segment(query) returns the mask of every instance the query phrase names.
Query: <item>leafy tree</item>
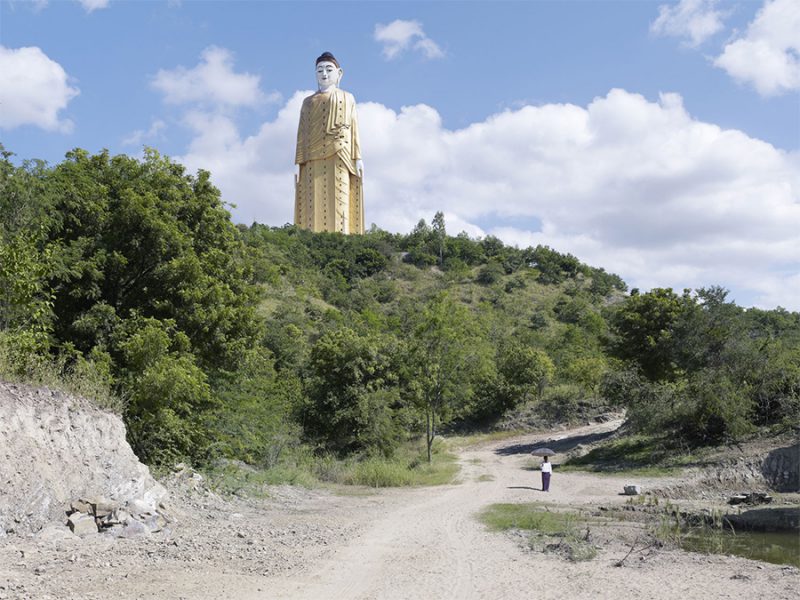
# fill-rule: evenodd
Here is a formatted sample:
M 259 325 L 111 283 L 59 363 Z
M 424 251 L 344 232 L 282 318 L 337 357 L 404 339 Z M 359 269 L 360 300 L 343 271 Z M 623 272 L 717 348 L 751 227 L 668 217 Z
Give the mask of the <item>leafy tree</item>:
M 219 401 L 213 411 L 208 414 L 206 425 L 213 437 L 209 451 L 210 457 L 223 456 L 268 468 L 277 467 L 286 451 L 299 445 L 300 429 L 293 417 L 301 403 L 302 393 L 300 382 L 296 377 L 284 373 L 279 378 L 265 352 L 251 351 L 238 371 L 226 375 L 217 382 L 214 392 Z
M 540 397 L 549 381 L 553 379 L 555 372 L 554 364 L 548 355 L 543 350 L 514 342 L 508 342 L 501 347 L 497 360 L 497 370 L 507 384 L 512 387 L 518 403 L 529 401 L 533 394 Z
M 76 327 L 95 304 L 104 303 L 123 321 L 135 312 L 142 316 L 174 320 L 178 328 L 190 337 L 192 350 L 204 365 L 213 368 L 234 368 L 242 352 L 254 343 L 257 327 L 254 310 L 255 290 L 240 258 L 244 249 L 208 173 L 201 171 L 196 178 L 185 174 L 183 167 L 149 150 L 142 162 L 126 156 L 111 157 L 105 152 L 93 156 L 76 149 L 50 174 L 50 184 L 58 192 L 53 208 L 57 216 L 49 234 L 56 262 L 50 284 L 55 294 L 55 335 L 60 339 L 71 339 L 77 335 Z M 82 350 L 88 350 L 97 340 L 86 340 Z
M 688 295 L 679 296 L 670 289 L 657 288 L 645 294 L 632 296 L 612 315 L 611 326 L 614 337 L 611 343 L 611 349 L 615 356 L 627 361 L 634 362 L 651 381 L 673 380 L 679 373 L 678 355 L 680 350 L 679 342 L 676 338 L 676 329 L 683 314 L 694 303 Z
M 207 433 L 202 425 L 202 415 L 215 404 L 206 375 L 196 363 L 195 357 L 189 353 L 190 343 L 187 336 L 175 328 L 175 323 L 171 321 L 162 322 L 152 318 L 136 318 L 127 322 L 116 334 L 121 340 L 118 345 L 123 357 L 123 379 L 129 398 L 127 413 L 128 433 L 132 446 L 139 457 L 148 462 L 165 463 L 184 458 L 199 459 L 201 450 L 207 445 Z
M 362 336 L 348 328 L 340 328 L 324 335 L 312 346 L 307 367 L 306 390 L 307 400 L 301 410 L 302 425 L 307 435 L 322 444 L 324 448 L 343 454 L 359 451 L 378 451 L 389 455 L 397 444 L 399 434 L 392 425 L 392 407 L 398 402 L 396 374 L 392 364 L 392 349 L 379 336 Z
M 473 384 L 487 368 L 485 347 L 475 327 L 475 322 L 461 305 L 456 304 L 446 293 L 439 293 L 431 299 L 413 322 L 411 335 L 407 337 L 410 350 L 406 364 L 406 388 L 414 403 L 424 415 L 428 461 L 432 458 L 432 446 L 440 425 L 448 421 L 470 402 L 474 390 Z
M 13 154 L 0 145 L 0 253 L 0 330 L 6 330 L 13 339 L 14 352 L 20 355 L 47 352 L 53 321 L 53 294 L 47 280 L 52 266 L 52 249 L 46 244 L 47 230 L 51 218 L 40 199 L 48 193 L 45 183 L 46 167 L 42 161 L 27 161 L 20 167 L 14 166 L 11 161 Z
M 583 356 L 575 359 L 568 364 L 565 369 L 565 373 L 569 380 L 577 384 L 584 390 L 592 395 L 596 395 L 604 375 L 608 369 L 606 361 L 602 356 Z
M 450 258 L 457 259 L 470 266 L 481 264 L 486 258 L 481 244 L 470 239 L 468 234 L 463 232 L 454 237 L 448 237 L 446 240 L 446 255 Z
M 528 264 L 538 269 L 540 273 L 539 282 L 546 284 L 557 284 L 575 276 L 579 273 L 589 271 L 575 257 L 569 254 L 563 255 L 545 246 L 538 245 L 535 249 L 530 249 L 526 252 Z
M 444 256 L 446 241 L 446 231 L 444 215 L 441 211 L 437 211 L 433 219 L 431 228 L 433 241 L 435 247 L 438 251 L 438 263 L 440 267 L 444 265 Z

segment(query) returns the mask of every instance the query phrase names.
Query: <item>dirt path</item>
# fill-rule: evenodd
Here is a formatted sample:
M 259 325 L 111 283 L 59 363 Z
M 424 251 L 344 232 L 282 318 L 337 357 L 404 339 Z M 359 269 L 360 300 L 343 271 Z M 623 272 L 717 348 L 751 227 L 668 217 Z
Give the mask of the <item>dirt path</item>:
M 487 531 L 475 515 L 491 503 L 545 501 L 549 504 L 572 506 L 625 503 L 620 493 L 625 479 L 590 474 L 554 473 L 550 493 L 540 491 L 539 473 L 531 470 L 530 449 L 545 436 L 531 435 L 461 451 L 461 480 L 454 485 L 406 490 L 388 490 L 369 497 L 321 497 L 295 505 L 290 515 L 255 511 L 244 516 L 254 530 L 277 526 L 280 517 L 293 533 L 305 522 L 313 533 L 326 524 L 334 534 L 312 536 L 302 548 L 296 535 L 285 540 L 294 559 L 283 569 L 267 568 L 281 553 L 265 556 L 264 562 L 242 560 L 251 556 L 235 546 L 244 536 L 239 528 L 202 560 L 206 547 L 194 537 L 174 541 L 178 546 L 196 543 L 201 560 L 191 561 L 192 552 L 180 557 L 139 545 L 129 564 L 117 564 L 113 576 L 103 579 L 65 564 L 56 585 L 46 586 L 36 598 L 78 598 L 295 599 L 425 599 L 637 598 L 736 598 L 755 594 L 773 599 L 793 598 L 800 581 L 797 571 L 732 557 L 696 555 L 679 551 L 660 551 L 641 561 L 632 560 L 620 569 L 612 565 L 627 552 L 626 539 L 603 540 L 595 560 L 573 563 L 554 555 L 524 549 L 521 538 Z M 547 442 L 560 450 L 601 435 L 619 425 L 614 422 L 571 431 Z M 273 548 L 260 539 L 243 548 Z M 112 548 L 106 551 L 114 558 L 120 550 Z M 654 482 L 636 480 L 644 487 Z M 216 535 L 210 527 L 206 535 Z
M 542 436 L 528 436 L 464 451 L 461 456 L 462 474 L 460 484 L 436 489 L 421 489 L 403 493 L 404 501 L 377 521 L 363 534 L 314 567 L 302 573 L 269 581 L 269 597 L 301 599 L 373 599 L 448 598 L 457 599 L 604 598 L 639 597 L 662 598 L 728 598 L 757 589 L 736 584 L 750 579 L 729 579 L 742 570 L 781 572 L 780 568 L 759 566 L 730 559 L 692 556 L 676 552 L 684 560 L 662 559 L 656 568 L 615 569 L 607 556 L 588 563 L 569 563 L 558 557 L 522 552 L 515 539 L 487 531 L 474 516 L 489 504 L 540 501 L 566 505 L 623 503 L 626 499 L 620 495 L 624 479 L 583 474 L 554 474 L 550 493 L 541 492 L 538 472 L 530 471 L 530 450 Z M 619 421 L 574 430 L 561 436 L 568 446 L 616 429 Z M 778 576 L 772 596 L 790 598 L 798 578 Z M 710 573 L 709 564 L 719 565 L 721 572 Z M 624 548 L 619 546 L 615 560 L 624 557 Z M 636 481 L 646 487 L 651 481 Z
M 625 545 L 615 543 L 613 560 L 607 555 L 588 563 L 570 563 L 558 557 L 522 551 L 514 538 L 487 531 L 474 516 L 489 504 L 540 501 L 571 506 L 622 503 L 627 499 L 619 495 L 625 479 L 584 474 L 555 474 L 549 494 L 540 490 L 539 472 L 529 471 L 531 459 L 529 452 L 541 436 L 528 436 L 464 451 L 461 456 L 462 474 L 458 485 L 396 492 L 403 500 L 390 508 L 361 535 L 339 548 L 328 557 L 300 573 L 269 580 L 263 590 L 268 598 L 317 599 L 406 599 L 413 598 L 492 599 L 640 597 L 661 598 L 728 598 L 757 589 L 737 583 L 757 577 L 766 583 L 769 575 L 760 576 L 764 569 L 774 574 L 773 598 L 793 598 L 791 586 L 798 578 L 784 577 L 779 567 L 762 567 L 744 561 L 695 556 L 674 552 L 635 569 L 616 569 L 610 564 L 625 555 Z M 572 431 L 562 436 L 570 447 L 578 440 L 600 435 L 619 427 L 619 421 Z M 758 575 L 742 575 L 742 568 L 747 570 Z M 646 487 L 651 481 L 636 480 Z M 736 575 L 750 579 L 729 579 Z
M 481 598 L 530 598 L 537 579 L 535 565 L 522 555 L 512 539 L 486 530 L 474 517 L 479 511 L 492 503 L 564 500 L 568 493 L 562 490 L 577 485 L 582 488 L 582 497 L 598 493 L 606 499 L 618 500 L 611 481 L 593 491 L 575 476 L 565 476 L 554 479 L 553 492 L 544 495 L 539 488 L 538 474 L 524 469 L 531 459 L 523 449 L 535 439 L 529 437 L 462 452 L 460 481 L 457 485 L 400 492 L 404 501 L 374 523 L 366 532 L 313 569 L 298 575 L 271 582 L 270 590 L 276 597 L 317 599 L 322 598 L 409 598 L 413 597 L 474 599 Z M 613 429 L 618 423 L 575 432 L 580 435 Z M 519 453 L 502 454 L 505 449 L 519 447 Z

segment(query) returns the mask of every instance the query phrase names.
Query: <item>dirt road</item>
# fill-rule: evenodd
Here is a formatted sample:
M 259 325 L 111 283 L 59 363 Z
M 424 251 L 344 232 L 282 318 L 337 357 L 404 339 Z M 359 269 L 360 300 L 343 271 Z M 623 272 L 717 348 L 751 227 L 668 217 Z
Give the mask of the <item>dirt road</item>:
M 117 564 L 112 576 L 103 580 L 67 565 L 60 578 L 60 591 L 70 589 L 69 595 L 59 596 L 57 586 L 47 586 L 48 597 L 64 598 L 309 599 L 424 599 L 637 598 L 737 598 L 755 593 L 772 599 L 793 598 L 800 581 L 797 571 L 732 557 L 696 555 L 675 550 L 661 550 L 642 560 L 631 560 L 622 568 L 612 566 L 627 552 L 630 538 L 598 539 L 598 556 L 590 561 L 572 563 L 558 556 L 525 549 L 522 538 L 489 531 L 476 519 L 476 514 L 491 503 L 540 501 L 558 505 L 593 506 L 625 502 L 620 493 L 626 479 L 588 474 L 554 472 L 550 493 L 540 491 L 539 472 L 531 470 L 530 450 L 544 437 L 532 435 L 461 451 L 461 480 L 454 485 L 406 490 L 388 490 L 366 497 L 321 497 L 298 505 L 289 518 L 295 529 L 305 523 L 330 526 L 337 535 L 310 538 L 305 547 L 286 548 L 296 558 L 283 569 L 262 569 L 246 555 L 219 545 L 219 553 L 230 552 L 230 558 L 212 555 L 204 562 L 143 549 L 129 565 Z M 560 451 L 602 436 L 619 424 L 614 422 L 571 431 L 547 442 Z M 256 511 L 243 515 L 253 528 L 277 527 L 277 513 L 267 517 Z M 232 549 L 244 536 L 240 529 L 229 537 Z M 288 536 L 286 545 L 297 545 L 302 541 Z M 639 479 L 635 482 L 646 487 L 654 482 Z M 106 550 L 117 557 L 118 548 Z M 346 531 L 335 529 L 344 522 Z M 216 535 L 211 528 L 204 535 Z

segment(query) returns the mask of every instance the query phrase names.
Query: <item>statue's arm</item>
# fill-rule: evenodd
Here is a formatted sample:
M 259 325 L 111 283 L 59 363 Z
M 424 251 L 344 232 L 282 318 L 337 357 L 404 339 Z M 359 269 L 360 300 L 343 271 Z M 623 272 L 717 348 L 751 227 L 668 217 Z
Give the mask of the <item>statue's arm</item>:
M 305 162 L 304 150 L 306 145 L 305 134 L 307 129 L 308 109 L 308 104 L 304 100 L 301 110 L 297 133 L 296 151 L 295 160 L 296 166 Z
M 361 177 L 363 177 L 364 168 L 363 161 L 361 157 L 360 142 L 357 113 L 355 102 L 353 99 L 353 105 L 351 129 L 352 141 L 351 148 L 352 146 L 352 155 L 356 165 L 356 170 Z

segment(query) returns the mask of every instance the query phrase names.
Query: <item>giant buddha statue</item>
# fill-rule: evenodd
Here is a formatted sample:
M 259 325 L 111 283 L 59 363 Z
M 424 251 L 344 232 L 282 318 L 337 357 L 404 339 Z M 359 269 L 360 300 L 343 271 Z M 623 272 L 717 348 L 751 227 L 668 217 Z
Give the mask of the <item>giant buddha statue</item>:
M 316 61 L 317 92 L 305 98 L 302 106 L 298 130 L 295 163 L 300 167 L 296 176 L 295 225 L 317 232 L 364 233 L 363 176 L 363 164 L 361 159 L 355 100 L 352 94 L 338 88 L 343 72 L 336 58 L 326 51 Z

